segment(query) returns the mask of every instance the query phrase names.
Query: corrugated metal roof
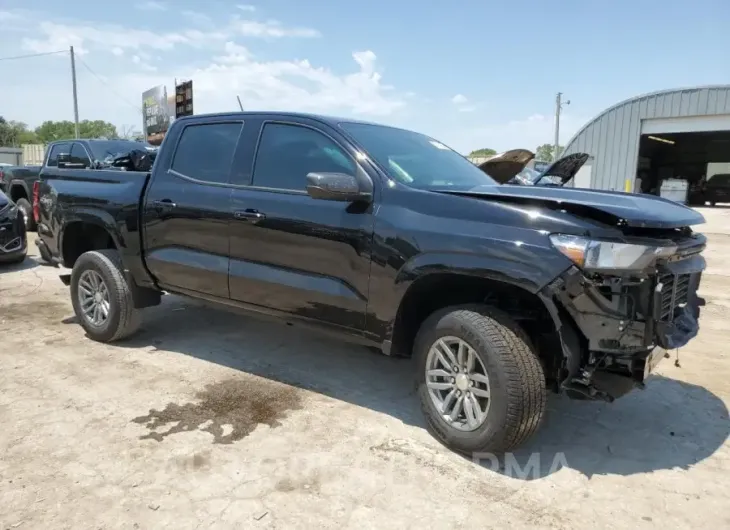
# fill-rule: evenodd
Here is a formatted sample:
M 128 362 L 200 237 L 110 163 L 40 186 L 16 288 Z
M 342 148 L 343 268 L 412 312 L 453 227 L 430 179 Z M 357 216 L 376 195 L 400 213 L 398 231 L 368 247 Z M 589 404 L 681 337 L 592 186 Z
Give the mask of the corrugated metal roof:
M 593 187 L 601 189 L 623 190 L 625 179 L 634 179 L 638 157 L 639 139 L 641 128 L 641 121 L 645 119 L 730 114 L 730 85 L 711 86 L 667 90 L 641 95 L 621 102 L 608 108 L 580 129 L 565 146 L 564 154 L 579 152 L 589 153 L 593 158 L 592 176 Z

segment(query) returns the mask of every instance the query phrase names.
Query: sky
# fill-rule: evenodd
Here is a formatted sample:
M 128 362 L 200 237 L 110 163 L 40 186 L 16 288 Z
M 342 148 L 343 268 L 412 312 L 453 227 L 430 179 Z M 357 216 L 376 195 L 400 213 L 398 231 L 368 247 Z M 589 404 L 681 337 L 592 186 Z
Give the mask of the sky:
M 0 115 L 35 127 L 45 120 L 74 120 L 69 45 L 76 50 L 79 118 L 111 121 L 123 132 L 142 130 L 141 92 L 163 83 L 171 94 L 176 79 L 193 79 L 195 113 L 238 110 L 237 94 L 246 110 L 294 110 L 363 119 L 412 129 L 429 135 L 466 154 L 475 149 L 535 148 L 554 139 L 555 93 L 562 92 L 566 101 L 561 118 L 561 145 L 583 125 L 611 105 L 643 93 L 681 87 L 730 83 L 730 64 L 727 58 L 727 25 L 730 20 L 730 3 L 726 0 L 557 0 L 463 1 L 448 5 L 431 0 L 197 0 L 52 0 L 3 0 L 0 4 Z M 64 53 L 8 60 L 2 58 L 58 51 Z

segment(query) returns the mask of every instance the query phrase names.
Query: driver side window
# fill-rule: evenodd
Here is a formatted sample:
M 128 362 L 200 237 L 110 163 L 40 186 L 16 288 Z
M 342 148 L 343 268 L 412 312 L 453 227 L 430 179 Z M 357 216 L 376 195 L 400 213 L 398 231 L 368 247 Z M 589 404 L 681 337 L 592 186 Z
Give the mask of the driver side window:
M 355 162 L 335 142 L 325 135 L 311 128 L 296 125 L 273 123 L 264 124 L 258 147 L 254 169 L 252 186 L 289 190 L 304 191 L 307 183 L 306 175 L 311 172 L 329 172 L 355 175 Z
M 88 169 L 91 165 L 91 161 L 89 156 L 84 147 L 79 143 L 73 143 L 70 153 L 70 158 L 69 162 L 75 167 Z

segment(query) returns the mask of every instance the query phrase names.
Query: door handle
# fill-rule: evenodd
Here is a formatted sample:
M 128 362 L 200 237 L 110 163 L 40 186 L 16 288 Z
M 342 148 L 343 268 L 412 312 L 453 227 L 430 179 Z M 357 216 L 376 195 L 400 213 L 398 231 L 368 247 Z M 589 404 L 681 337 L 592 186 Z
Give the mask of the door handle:
M 262 213 L 257 210 L 253 209 L 246 209 L 246 210 L 234 212 L 234 218 L 240 220 L 253 223 L 257 223 L 266 218 L 265 214 Z
M 177 206 L 176 205 L 172 200 L 168 199 L 163 199 L 159 200 L 154 200 L 153 202 L 153 206 L 158 210 L 175 208 Z

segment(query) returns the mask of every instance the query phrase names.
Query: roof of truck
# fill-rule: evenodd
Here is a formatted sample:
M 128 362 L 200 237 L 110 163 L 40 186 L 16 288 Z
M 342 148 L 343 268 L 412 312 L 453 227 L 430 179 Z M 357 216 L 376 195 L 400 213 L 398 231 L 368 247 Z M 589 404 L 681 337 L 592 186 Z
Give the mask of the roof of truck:
M 280 117 L 288 117 L 307 118 L 327 123 L 331 125 L 336 125 L 343 122 L 367 124 L 372 125 L 385 125 L 379 123 L 349 118 L 332 116 L 320 114 L 284 111 L 234 111 L 230 112 L 199 114 L 177 118 L 176 121 L 194 120 L 209 117 L 230 117 L 239 116 L 243 117 L 248 116 L 259 116 L 264 115 Z

